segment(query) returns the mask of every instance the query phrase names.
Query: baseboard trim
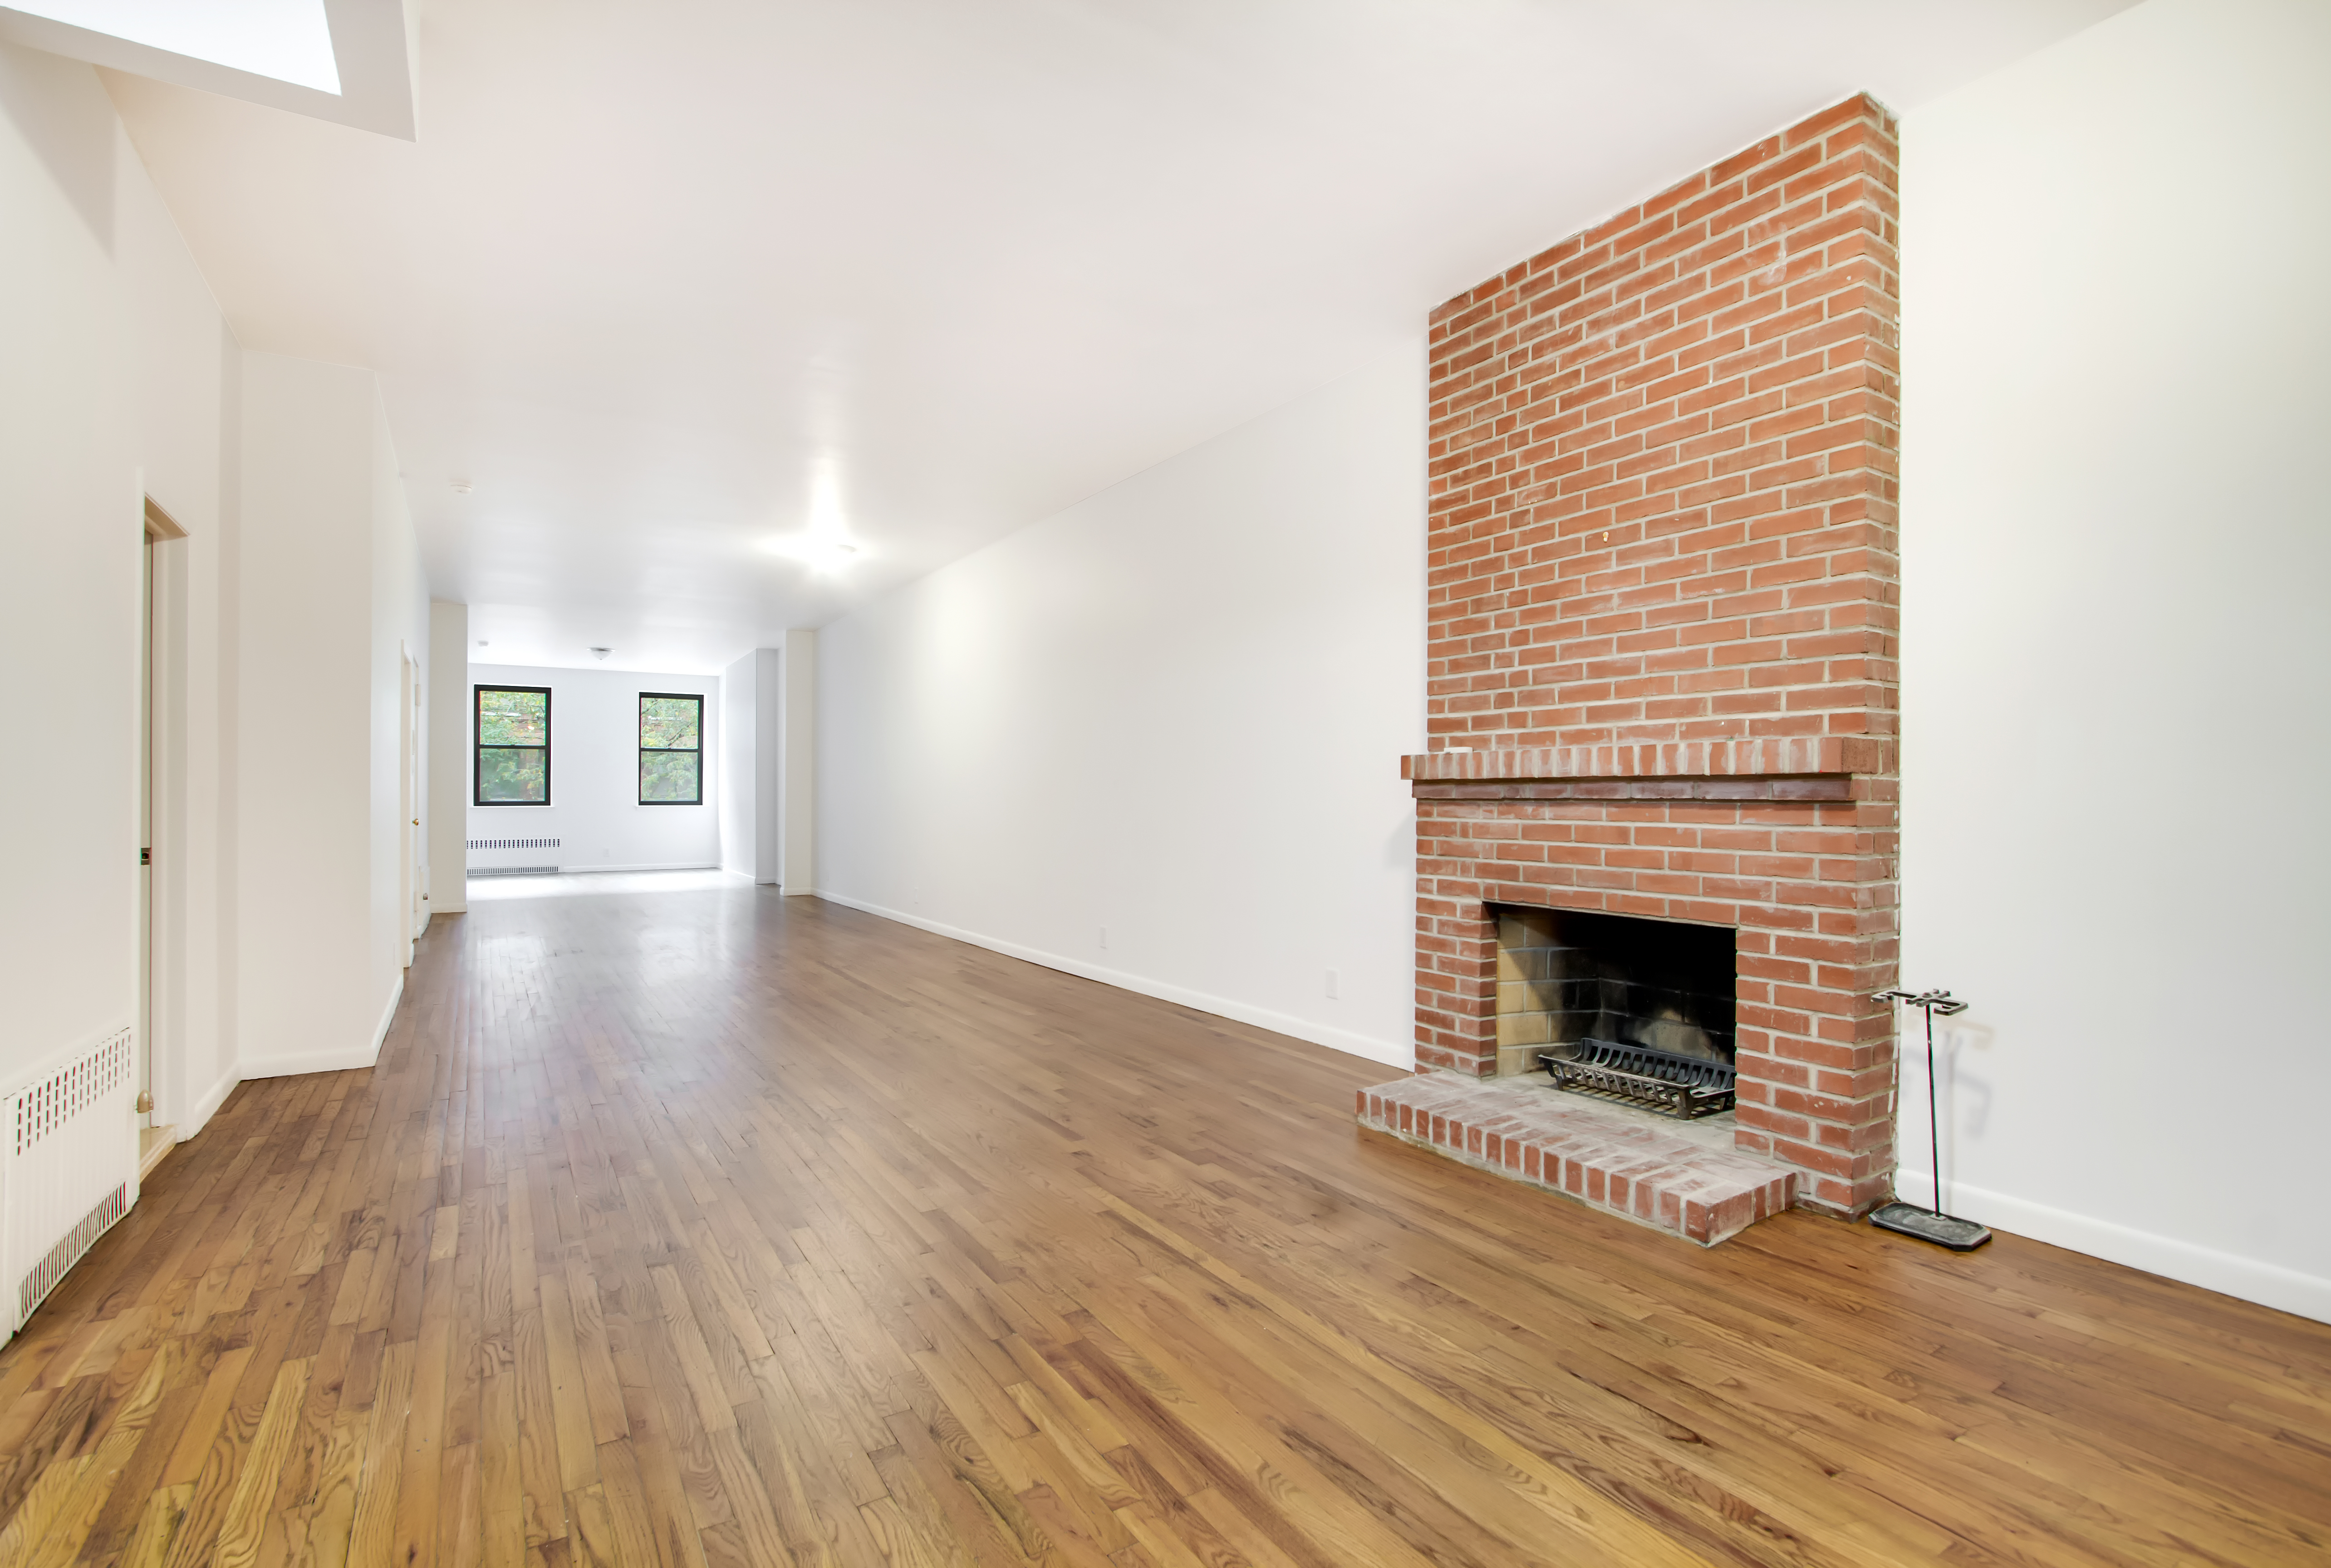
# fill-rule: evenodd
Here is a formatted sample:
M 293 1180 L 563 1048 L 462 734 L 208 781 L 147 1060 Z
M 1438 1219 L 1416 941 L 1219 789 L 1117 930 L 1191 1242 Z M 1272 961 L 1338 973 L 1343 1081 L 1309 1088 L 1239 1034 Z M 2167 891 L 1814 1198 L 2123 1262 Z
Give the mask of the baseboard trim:
M 2331 1279 L 2060 1209 L 2020 1197 L 1951 1181 L 1944 1183 L 1950 1212 L 2004 1231 L 2324 1323 L 2331 1323 Z M 1896 1173 L 1897 1192 L 1907 1202 L 1932 1207 L 1931 1182 L 1926 1174 L 1904 1169 Z
M 316 1072 L 345 1070 L 374 1067 L 377 1062 L 378 1049 L 347 1047 L 290 1054 L 241 1062 L 240 1078 L 246 1080 Z
M 387 999 L 373 1034 L 370 1045 L 369 1060 L 362 1065 L 371 1065 L 376 1059 L 393 1022 L 404 989 L 404 971 L 400 970 L 394 981 Z
M 176 1137 L 182 1142 L 197 1136 L 242 1080 L 242 1072 L 231 1069 L 208 1091 L 199 1099 L 176 1125 Z
M 404 992 L 404 974 L 399 972 L 368 1046 L 335 1048 L 242 1061 L 239 1065 L 240 1076 L 245 1079 L 375 1067 Z
M 1390 1042 L 1228 998 L 1098 965 L 921 917 L 828 889 L 806 889 L 808 895 L 1057 971 L 1292 1037 L 1404 1071 L 1413 1069 L 1413 1045 L 1408 1041 Z

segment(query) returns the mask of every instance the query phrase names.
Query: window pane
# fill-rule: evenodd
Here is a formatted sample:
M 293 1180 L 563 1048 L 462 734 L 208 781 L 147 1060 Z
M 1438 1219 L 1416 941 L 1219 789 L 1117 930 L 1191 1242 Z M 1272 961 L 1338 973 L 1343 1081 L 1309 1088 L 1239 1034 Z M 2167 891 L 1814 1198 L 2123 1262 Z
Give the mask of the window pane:
M 547 800 L 547 750 L 543 748 L 503 748 L 481 747 L 479 753 L 479 800 L 488 803 L 539 803 Z
M 547 745 L 547 693 L 529 691 L 509 691 L 483 689 L 479 689 L 479 744 L 485 746 L 505 745 L 539 746 Z
M 694 803 L 699 801 L 699 769 L 700 752 L 649 752 L 641 754 L 640 798 L 642 803 Z
M 698 748 L 700 701 L 696 698 L 642 697 L 640 700 L 640 746 L 643 748 Z

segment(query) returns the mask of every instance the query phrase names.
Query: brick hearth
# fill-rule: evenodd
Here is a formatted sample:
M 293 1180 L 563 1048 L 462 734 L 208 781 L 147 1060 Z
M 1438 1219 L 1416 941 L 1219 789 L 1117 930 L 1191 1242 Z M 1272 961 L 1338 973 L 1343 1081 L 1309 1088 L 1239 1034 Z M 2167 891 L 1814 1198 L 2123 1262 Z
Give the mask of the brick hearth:
M 1797 1178 L 1793 1171 L 1772 1163 L 1716 1148 L 1639 1117 L 1554 1091 L 1488 1084 L 1449 1074 L 1429 1074 L 1357 1091 L 1360 1122 L 1512 1178 L 1540 1185 L 1705 1245 L 1713 1245 L 1792 1205 Z
M 1875 101 L 1860 97 L 1812 117 L 1452 299 L 1432 317 L 1428 751 L 1405 761 L 1419 814 L 1418 1064 L 1485 1077 L 1495 1071 L 1493 903 L 1718 923 L 1737 930 L 1738 1146 L 1799 1169 L 1798 1202 L 1858 1212 L 1888 1193 L 1893 1160 L 1888 1100 L 1895 1022 L 1872 994 L 1894 984 L 1896 955 L 1896 124 Z

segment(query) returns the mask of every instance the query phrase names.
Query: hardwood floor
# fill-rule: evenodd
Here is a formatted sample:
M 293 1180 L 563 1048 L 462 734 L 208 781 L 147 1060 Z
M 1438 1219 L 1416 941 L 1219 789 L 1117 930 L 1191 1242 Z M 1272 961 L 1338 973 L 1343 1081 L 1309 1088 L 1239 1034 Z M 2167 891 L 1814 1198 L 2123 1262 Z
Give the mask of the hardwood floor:
M 1083 1568 L 1499 1564 L 2255 1563 L 2331 1561 L 2331 1329 L 2009 1236 L 1965 1259 L 1830 1220 L 1785 1215 L 1709 1252 L 1355 1129 L 1351 1091 L 1384 1069 L 809 900 L 738 890 L 498 902 L 435 923 L 377 1069 L 245 1084 L 0 1355 L 0 1564 L 1083 1564 Z

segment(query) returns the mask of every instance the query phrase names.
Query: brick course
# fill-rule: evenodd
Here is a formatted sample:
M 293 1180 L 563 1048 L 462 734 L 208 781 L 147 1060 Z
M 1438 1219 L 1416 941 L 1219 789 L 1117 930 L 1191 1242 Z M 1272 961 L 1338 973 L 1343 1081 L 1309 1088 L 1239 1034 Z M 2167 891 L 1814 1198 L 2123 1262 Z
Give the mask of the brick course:
M 1738 927 L 1739 1143 L 1803 1170 L 1799 1202 L 1858 1212 L 1889 1189 L 1893 1015 L 1870 998 L 1893 983 L 1896 943 L 1897 325 L 1896 123 L 1861 96 L 1827 109 L 1448 301 L 1431 321 L 1429 753 L 1403 766 L 1419 796 L 1418 1063 L 1483 1076 L 1494 1069 L 1494 932 L 1485 905 L 1501 901 L 1722 923 Z

